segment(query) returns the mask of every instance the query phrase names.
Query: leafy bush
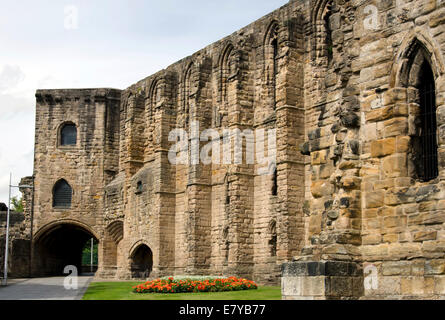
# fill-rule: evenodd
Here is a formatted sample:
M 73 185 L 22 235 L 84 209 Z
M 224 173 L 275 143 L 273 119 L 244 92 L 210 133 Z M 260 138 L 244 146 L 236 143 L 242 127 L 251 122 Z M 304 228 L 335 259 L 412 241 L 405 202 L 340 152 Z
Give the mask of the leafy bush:
M 232 277 L 220 279 L 213 279 L 199 280 L 185 279 L 181 280 L 170 277 L 167 279 L 158 279 L 141 284 L 133 287 L 133 292 L 138 293 L 164 293 L 168 294 L 175 293 L 200 292 L 213 292 L 236 291 L 256 289 L 258 288 L 257 284 L 252 281 L 240 278 Z

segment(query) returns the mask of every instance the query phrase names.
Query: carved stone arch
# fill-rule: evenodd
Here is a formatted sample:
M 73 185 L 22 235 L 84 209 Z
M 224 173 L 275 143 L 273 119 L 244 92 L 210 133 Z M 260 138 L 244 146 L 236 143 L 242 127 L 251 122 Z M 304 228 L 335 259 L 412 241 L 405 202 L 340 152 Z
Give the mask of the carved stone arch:
M 445 74 L 445 65 L 439 45 L 435 44 L 435 42 L 423 29 L 417 28 L 408 34 L 402 42 L 401 47 L 394 61 L 390 78 L 390 88 L 412 86 L 415 74 L 413 73 L 412 66 L 420 63 L 420 60 L 425 59 L 429 64 L 433 72 L 436 81 Z
M 131 98 L 133 94 L 131 91 L 129 91 L 124 93 L 121 103 L 121 112 L 125 113 L 123 114 L 125 115 L 127 114 L 128 106 Z
M 193 93 L 194 83 L 195 64 L 194 61 L 190 61 L 186 66 L 182 75 L 181 84 L 182 82 L 182 91 L 181 89 L 182 97 L 182 111 L 188 114 L 190 111 L 190 100 Z
M 313 60 L 315 63 L 317 59 L 322 58 L 326 58 L 328 63 L 332 60 L 332 48 L 328 48 L 331 44 L 325 42 L 332 42 L 329 27 L 329 17 L 332 11 L 332 7 L 335 2 L 332 0 L 320 0 L 315 2 L 315 4 L 313 7 L 311 15 L 312 39 L 312 48 Z
M 41 227 L 34 236 L 32 242 L 33 251 L 32 264 L 32 272 L 33 276 L 62 276 L 64 269 L 67 265 L 72 265 L 76 266 L 79 272 L 82 272 L 82 252 L 85 245 L 93 238 L 97 241 L 101 241 L 97 232 L 90 226 L 78 220 L 72 219 L 61 219 L 51 222 Z
M 144 245 L 150 248 L 151 248 L 151 244 L 148 241 L 141 239 L 137 241 L 133 243 L 133 244 L 128 251 L 128 258 L 132 258 L 131 257 L 135 252 L 139 246 Z
M 233 43 L 229 42 L 224 46 L 224 48 L 219 59 L 219 64 L 218 62 L 220 73 L 220 80 L 219 78 L 220 84 L 221 102 L 223 102 L 227 101 L 227 90 L 228 92 L 227 83 L 231 75 L 231 63 L 230 59 L 234 51 Z
M 438 177 L 441 170 L 439 166 L 443 161 L 437 158 L 443 156 L 438 150 L 440 139 L 438 141 L 439 128 L 444 125 L 442 118 L 437 116 L 441 106 L 437 104 L 439 95 L 443 93 L 438 85 L 443 79 L 444 65 L 441 53 L 434 41 L 422 28 L 415 28 L 406 36 L 396 57 L 390 76 L 390 88 L 396 88 L 406 93 L 401 99 L 400 103 L 407 103 L 410 111 L 407 120 L 410 139 L 410 147 L 408 157 L 411 177 L 417 181 L 426 182 L 434 180 Z
M 162 106 L 163 99 L 162 98 L 163 96 L 162 79 L 161 77 L 157 77 L 155 78 L 154 78 L 149 86 L 148 94 L 150 115 L 151 114 L 152 114 L 154 110 Z
M 124 235 L 124 226 L 123 221 L 117 220 L 112 222 L 106 226 L 105 231 L 104 237 L 102 242 L 103 262 L 103 270 L 106 274 L 115 275 L 117 270 L 118 260 L 118 246 Z
M 66 225 L 70 225 L 77 226 L 86 230 L 87 231 L 97 239 L 101 239 L 98 233 L 90 226 L 79 220 L 73 219 L 58 219 L 58 220 L 50 222 L 39 228 L 39 230 L 35 233 L 33 238 L 33 242 L 36 242 L 40 240 L 42 236 L 43 236 L 48 232 L 60 226 Z
M 314 5 L 312 9 L 311 18 L 312 26 L 315 26 L 317 21 L 318 21 L 322 20 L 328 6 L 332 4 L 333 0 L 317 0 Z
M 123 238 L 124 236 L 124 224 L 122 220 L 118 220 L 110 223 L 106 228 L 106 230 L 117 245 Z
M 280 25 L 278 21 L 276 20 L 272 20 L 269 24 L 264 34 L 263 44 L 266 45 L 270 45 L 273 40 L 279 38 L 280 29 Z
M 280 46 L 281 41 L 280 32 L 280 25 L 276 20 L 272 20 L 266 30 L 264 38 L 263 46 L 264 50 L 264 73 L 264 81 L 266 88 L 266 97 L 267 103 L 272 109 L 276 109 L 277 105 L 277 91 L 278 87 L 277 80 L 279 72 L 278 60 L 279 56 Z

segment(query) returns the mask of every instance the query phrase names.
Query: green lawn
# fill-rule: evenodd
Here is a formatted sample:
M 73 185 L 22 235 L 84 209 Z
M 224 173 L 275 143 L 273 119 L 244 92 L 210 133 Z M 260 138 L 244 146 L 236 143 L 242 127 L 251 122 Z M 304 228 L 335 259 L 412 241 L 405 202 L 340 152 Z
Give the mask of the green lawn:
M 267 287 L 261 286 L 256 290 L 248 290 L 229 292 L 203 293 L 191 293 L 169 294 L 137 294 L 132 292 L 132 287 L 142 282 L 92 282 L 89 287 L 82 300 L 281 300 L 281 291 L 280 287 Z

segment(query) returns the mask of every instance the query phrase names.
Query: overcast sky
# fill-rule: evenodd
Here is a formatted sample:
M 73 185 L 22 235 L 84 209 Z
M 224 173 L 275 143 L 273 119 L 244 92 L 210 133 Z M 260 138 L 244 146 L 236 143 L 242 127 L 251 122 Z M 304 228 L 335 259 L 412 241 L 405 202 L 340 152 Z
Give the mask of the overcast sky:
M 0 9 L 0 177 L 0 202 L 8 203 L 9 172 L 13 173 L 13 184 L 18 184 L 21 177 L 33 175 L 33 165 L 35 98 L 36 89 L 55 88 L 77 88 L 110 87 L 122 89 L 220 39 L 287 3 L 289 0 L 226 0 L 222 1 L 202 0 L 181 1 L 177 0 L 86 0 L 82 1 L 40 0 L 1 1 Z M 13 195 L 19 195 L 18 191 L 14 190 Z

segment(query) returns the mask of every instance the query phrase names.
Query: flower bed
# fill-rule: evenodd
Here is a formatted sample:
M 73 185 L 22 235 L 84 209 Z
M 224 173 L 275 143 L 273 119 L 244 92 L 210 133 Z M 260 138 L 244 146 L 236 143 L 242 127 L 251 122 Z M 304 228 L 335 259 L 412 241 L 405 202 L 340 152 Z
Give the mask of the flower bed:
M 133 292 L 138 293 L 164 293 L 169 294 L 173 293 L 202 292 L 213 292 L 236 291 L 257 289 L 258 287 L 255 282 L 249 280 L 233 277 L 219 279 L 219 278 L 203 280 L 196 280 L 188 279 L 176 280 L 172 277 L 165 279 L 159 279 L 141 284 L 133 287 Z

